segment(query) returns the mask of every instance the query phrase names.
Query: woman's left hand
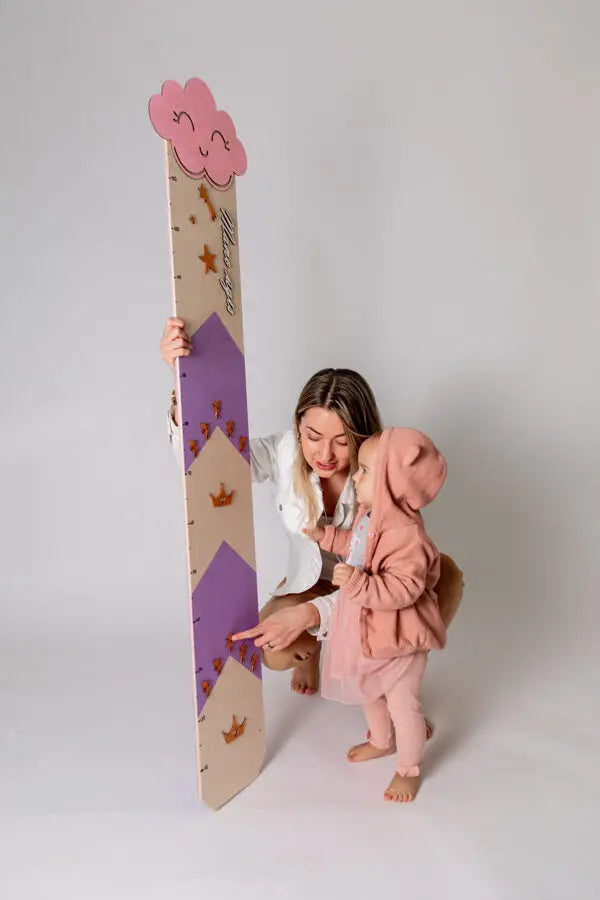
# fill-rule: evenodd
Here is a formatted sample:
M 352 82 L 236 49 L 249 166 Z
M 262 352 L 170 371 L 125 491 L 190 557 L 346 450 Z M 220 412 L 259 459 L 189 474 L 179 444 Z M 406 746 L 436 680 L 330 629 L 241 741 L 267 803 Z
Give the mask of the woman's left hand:
M 338 587 L 343 587 L 348 583 L 355 569 L 356 568 L 345 563 L 338 563 L 334 568 L 332 579 L 333 584 Z
M 245 639 L 254 639 L 255 647 L 265 647 L 270 650 L 275 651 L 286 649 L 306 628 L 319 626 L 320 616 L 316 607 L 308 601 L 293 607 L 282 609 L 274 613 L 252 628 L 231 636 L 234 641 Z

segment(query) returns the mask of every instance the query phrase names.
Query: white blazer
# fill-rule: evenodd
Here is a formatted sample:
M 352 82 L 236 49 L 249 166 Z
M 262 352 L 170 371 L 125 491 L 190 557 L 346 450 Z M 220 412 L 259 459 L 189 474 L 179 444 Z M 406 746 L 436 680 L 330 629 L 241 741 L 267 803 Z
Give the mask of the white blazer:
M 301 533 L 308 520 L 308 511 L 304 499 L 296 492 L 293 482 L 293 467 L 299 450 L 295 431 L 291 430 L 264 438 L 254 438 L 250 440 L 251 465 L 251 476 L 254 483 L 270 482 L 274 486 L 275 501 L 288 538 L 289 550 L 285 585 L 275 590 L 273 595 L 282 595 L 288 593 L 300 593 L 312 587 L 319 579 L 324 564 L 319 545 Z M 349 476 L 338 499 L 331 524 L 343 528 L 351 528 L 356 510 L 356 498 L 353 480 Z M 312 601 L 319 611 L 321 619 L 320 628 L 310 630 L 321 639 L 325 638 L 336 594 Z M 181 429 L 175 424 L 169 410 L 168 419 L 168 432 L 170 444 L 179 463 L 181 457 Z M 318 475 L 314 471 L 310 477 L 319 513 L 324 514 L 323 498 Z

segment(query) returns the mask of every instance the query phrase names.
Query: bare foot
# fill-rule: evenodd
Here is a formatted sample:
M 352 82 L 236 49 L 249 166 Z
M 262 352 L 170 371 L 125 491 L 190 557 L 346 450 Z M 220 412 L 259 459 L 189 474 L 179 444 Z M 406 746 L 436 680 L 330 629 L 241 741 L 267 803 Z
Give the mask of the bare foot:
M 295 692 L 308 695 L 313 695 L 317 693 L 319 688 L 319 677 L 320 673 L 319 666 L 320 653 L 318 651 L 305 662 L 299 665 L 293 669 L 291 684 L 291 689 Z
M 416 795 L 420 784 L 421 776 L 401 776 L 396 772 L 384 794 L 384 800 L 391 802 L 411 802 Z
M 347 754 L 348 761 L 353 762 L 361 762 L 393 754 L 395 751 L 395 747 L 384 749 L 377 748 L 369 742 L 365 742 L 354 746 L 350 748 Z

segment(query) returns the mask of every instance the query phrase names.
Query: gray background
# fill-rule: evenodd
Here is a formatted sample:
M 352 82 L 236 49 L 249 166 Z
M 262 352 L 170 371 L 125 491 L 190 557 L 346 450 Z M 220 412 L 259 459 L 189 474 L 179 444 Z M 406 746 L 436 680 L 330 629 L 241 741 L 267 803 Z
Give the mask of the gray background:
M 598 538 L 598 308 L 600 217 L 600 10 L 595 2 L 487 2 L 241 2 L 4 2 L 0 43 L 3 124 L 0 255 L 2 259 L 1 576 L 1 876 L 8 898 L 356 897 L 399 889 L 414 898 L 597 898 L 598 773 L 597 558 Z M 201 76 L 234 119 L 250 160 L 238 192 L 250 412 L 254 435 L 286 427 L 302 382 L 322 365 L 347 365 L 363 371 L 376 391 L 386 422 L 417 426 L 431 433 L 449 460 L 450 479 L 427 519 L 433 537 L 465 570 L 468 590 L 447 651 L 432 658 L 425 691 L 426 708 L 438 728 L 425 760 L 426 782 L 412 808 L 389 808 L 379 798 L 390 776 L 390 760 L 349 769 L 344 749 L 363 734 L 361 712 L 289 694 L 287 674 L 266 677 L 269 757 L 260 780 L 216 816 L 194 798 L 194 755 L 182 505 L 178 475 L 163 429 L 172 379 L 159 357 L 158 341 L 171 304 L 161 142 L 147 120 L 146 101 L 167 80 Z M 283 573 L 285 546 L 267 489 L 256 489 L 256 514 L 261 593 L 265 595 Z

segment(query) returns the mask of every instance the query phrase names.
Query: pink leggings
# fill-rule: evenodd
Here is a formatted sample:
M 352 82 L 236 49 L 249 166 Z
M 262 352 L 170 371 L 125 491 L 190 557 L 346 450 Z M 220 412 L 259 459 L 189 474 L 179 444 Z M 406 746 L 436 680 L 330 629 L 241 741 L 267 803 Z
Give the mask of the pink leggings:
M 418 775 L 426 736 L 425 720 L 421 712 L 420 695 L 420 686 L 427 662 L 427 652 L 418 652 L 412 657 L 406 670 L 387 694 L 374 701 L 363 705 L 364 712 L 370 732 L 370 742 L 379 749 L 389 749 L 393 744 L 393 731 L 395 729 L 397 753 L 397 770 L 400 775 Z

